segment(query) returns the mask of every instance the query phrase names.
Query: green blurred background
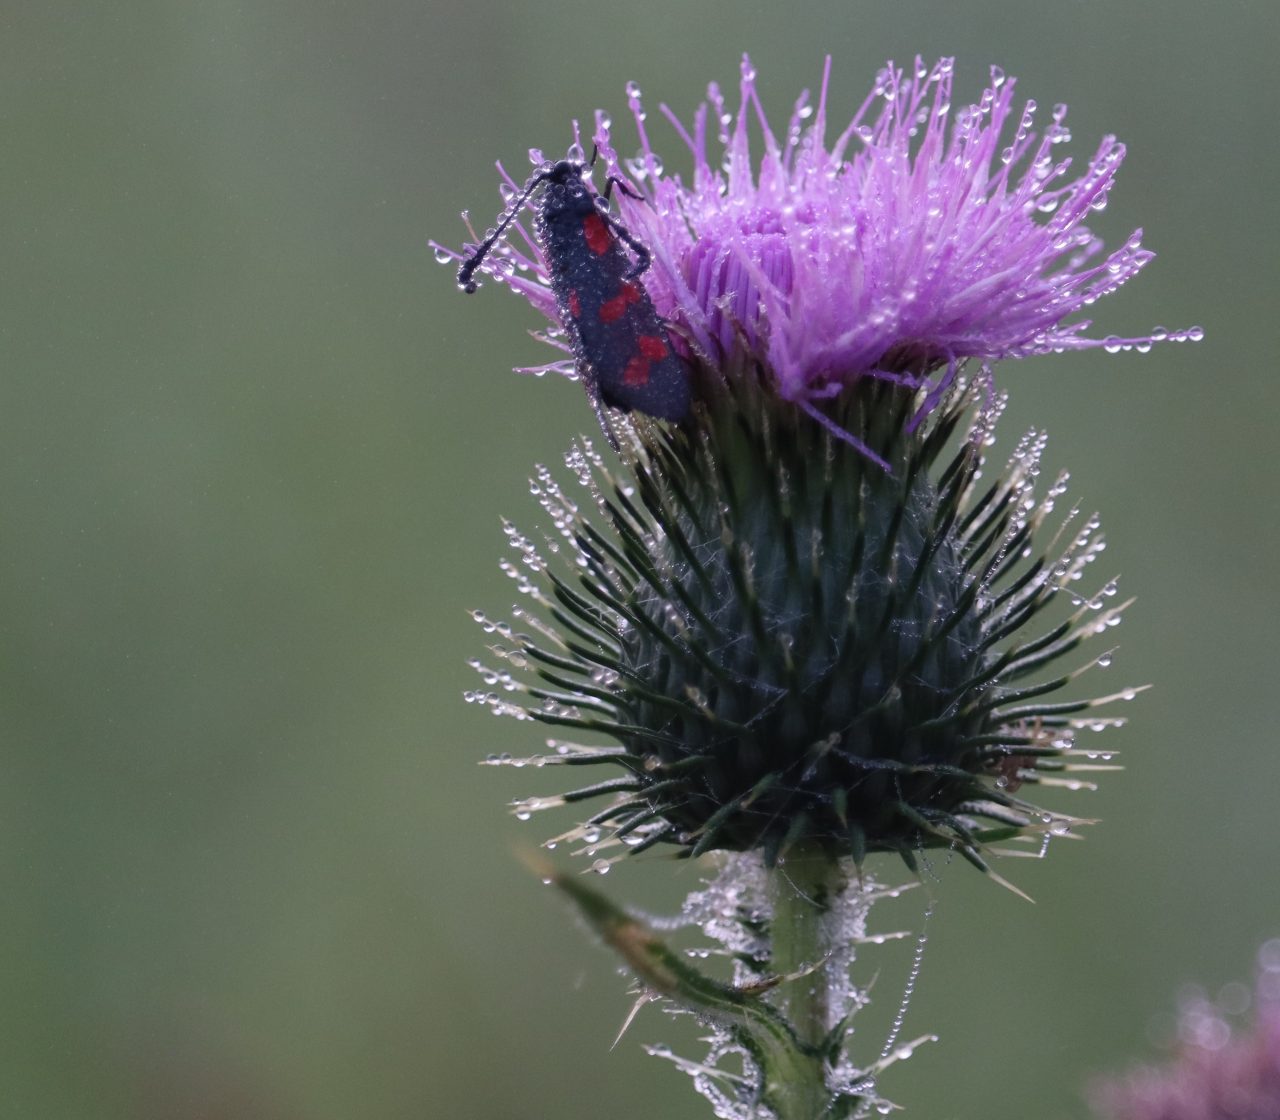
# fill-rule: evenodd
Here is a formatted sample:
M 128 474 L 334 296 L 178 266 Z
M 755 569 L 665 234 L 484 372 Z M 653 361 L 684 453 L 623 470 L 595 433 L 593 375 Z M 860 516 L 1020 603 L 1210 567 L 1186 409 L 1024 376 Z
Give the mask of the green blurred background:
M 0 15 L 0 244 L 2 692 L 0 707 L 0 1115 L 27 1118 L 241 1118 L 245 1120 L 707 1116 L 679 1073 L 640 1052 L 640 1042 L 689 1038 L 650 1008 L 610 1052 L 628 1002 L 612 962 L 512 857 L 567 819 L 520 825 L 504 811 L 511 796 L 555 788 L 549 776 L 478 768 L 488 751 L 535 749 L 537 733 L 462 704 L 482 638 L 466 609 L 507 607 L 499 514 L 537 524 L 525 479 L 593 421 L 577 387 L 509 372 L 547 359 L 528 309 L 492 286 L 465 300 L 425 243 L 462 240 L 461 209 L 486 225 L 499 206 L 493 160 L 523 169 L 527 147 L 563 150 L 569 121 L 603 105 L 623 119 L 627 78 L 687 116 L 710 78 L 734 87 L 740 51 L 752 51 L 767 107 L 782 114 L 833 53 L 835 101 L 852 108 L 885 58 L 957 54 L 958 98 L 974 97 L 995 62 L 1044 106 L 1069 101 L 1078 162 L 1111 130 L 1131 145 L 1118 188 L 1097 225 L 1114 244 L 1140 224 L 1160 260 L 1097 312 L 1100 333 L 1204 324 L 1206 342 L 1139 354 L 1048 357 L 1003 370 L 1013 395 L 1004 444 L 1032 423 L 1051 429 L 1050 466 L 1071 465 L 1074 496 L 1103 512 L 1112 543 L 1104 564 L 1139 601 L 1122 630 L 1113 683 L 1155 682 L 1111 741 L 1130 767 L 1095 794 L 1056 797 L 1056 807 L 1104 819 L 1083 844 L 1058 844 L 1047 862 L 1001 866 L 1039 901 L 1030 906 L 962 867 L 945 868 L 908 1034 L 942 1035 L 883 1086 L 915 1116 L 992 1120 L 1080 1116 L 1083 1079 L 1149 1051 L 1148 1031 L 1183 981 L 1248 978 L 1255 945 L 1280 931 L 1276 696 L 1277 404 L 1276 50 L 1280 21 L 1274 3 L 1121 0 L 754 3 L 294 3 L 10 1 Z M 670 910 L 695 880 L 690 868 L 649 860 L 610 875 L 613 894 Z M 869 956 L 883 1019 L 898 1005 L 907 954 Z M 884 1031 L 872 1015 L 859 1044 L 876 1053 Z M 884 916 L 884 925 L 919 921 L 918 904 Z M 677 148 L 654 112 L 654 136 Z

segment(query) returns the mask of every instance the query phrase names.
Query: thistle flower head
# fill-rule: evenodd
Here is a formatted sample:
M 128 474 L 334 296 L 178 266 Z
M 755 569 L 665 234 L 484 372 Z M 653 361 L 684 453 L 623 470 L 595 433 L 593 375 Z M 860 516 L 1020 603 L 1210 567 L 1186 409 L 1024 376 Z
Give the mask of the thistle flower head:
M 601 858 L 664 844 L 687 856 L 714 849 L 763 852 L 769 863 L 796 844 L 837 856 L 950 847 L 984 868 L 989 844 L 1069 832 L 1077 820 L 1027 801 L 1021 786 L 1089 784 L 1065 771 L 1107 769 L 1108 756 L 1078 745 L 1076 736 L 1121 722 L 1092 709 L 1135 694 L 1126 688 L 1095 699 L 1046 699 L 1110 657 L 1105 651 L 1063 669 L 1061 660 L 1120 621 L 1112 581 L 1076 588 L 1103 547 L 1097 520 L 1072 510 L 1053 527 L 1066 476 L 1037 491 L 1044 435 L 1031 432 L 992 482 L 984 459 L 1001 402 L 992 373 L 998 360 L 1089 347 L 1146 349 L 1157 338 L 1197 338 L 1198 329 L 1123 339 L 1090 338 L 1081 311 L 1137 273 L 1151 258 L 1136 233 L 1109 253 L 1084 223 L 1105 202 L 1125 149 L 1109 136 L 1078 174 L 1059 152 L 1069 137 L 1061 105 L 1038 132 L 1034 103 L 1016 110 L 1012 83 L 997 70 L 977 104 L 953 110 L 951 60 L 906 71 L 890 65 L 844 128 L 830 127 L 827 73 L 814 106 L 802 95 L 781 138 L 770 129 L 745 60 L 735 114 L 714 85 L 688 128 L 663 109 L 693 158 L 688 177 L 668 174 L 651 141 L 638 89 L 628 89 L 640 154 L 620 162 L 608 118 L 598 113 L 594 135 L 621 222 L 588 199 L 582 252 L 571 244 L 549 270 L 545 247 L 521 228 L 516 209 L 569 165 L 535 175 L 470 262 L 518 291 L 549 318 L 553 343 L 581 310 L 564 270 L 613 251 L 605 224 L 639 261 L 624 283 L 641 283 L 690 376 L 696 407 L 668 428 L 639 416 L 622 430 L 620 467 L 581 444 L 568 461 L 583 488 L 574 495 L 541 468 L 533 486 L 554 529 L 544 548 L 509 525 L 521 562 L 507 567 L 525 598 L 509 624 L 481 620 L 502 637 L 472 699 L 503 713 L 613 741 L 554 744 L 538 764 L 616 767 L 615 776 L 556 797 L 521 801 L 518 814 L 601 796 L 607 804 L 567 837 Z M 594 376 L 582 331 L 572 337 L 580 374 Z M 617 366 L 628 339 L 611 336 L 600 357 Z M 1056 618 L 1044 612 L 1062 594 L 1071 605 Z M 626 267 L 610 256 L 610 284 Z
M 1250 1031 L 1231 1022 L 1249 1002 L 1247 988 L 1233 985 L 1226 1007 L 1199 991 L 1189 992 L 1183 999 L 1178 1018 L 1178 1051 L 1176 1059 L 1164 1068 L 1142 1067 L 1121 1078 L 1097 1085 L 1092 1093 L 1096 1115 L 1107 1120 L 1271 1120 L 1280 1115 L 1280 938 L 1264 944 L 1258 955 L 1259 973 L 1253 997 L 1254 1023 Z

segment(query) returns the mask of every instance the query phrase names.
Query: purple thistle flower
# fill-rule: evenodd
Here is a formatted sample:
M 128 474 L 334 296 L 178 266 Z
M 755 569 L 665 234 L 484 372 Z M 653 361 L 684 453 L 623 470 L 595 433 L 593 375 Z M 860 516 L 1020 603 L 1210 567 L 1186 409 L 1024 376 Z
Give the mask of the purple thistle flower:
M 1096 1114 L 1109 1120 L 1273 1120 L 1280 1115 L 1280 939 L 1266 943 L 1259 953 L 1260 972 L 1255 995 L 1256 1018 L 1252 1032 L 1235 1031 L 1221 1008 L 1199 992 L 1185 999 L 1178 1015 L 1178 1058 L 1165 1068 L 1139 1067 L 1124 1078 L 1097 1085 L 1092 1093 Z
M 1021 786 L 1091 787 L 1071 772 L 1111 768 L 1106 758 L 1077 747 L 1077 735 L 1116 725 L 1092 709 L 1136 696 L 1134 687 L 1083 701 L 1049 698 L 1111 655 L 1065 670 L 1060 661 L 1120 621 L 1113 580 L 1091 597 L 1071 589 L 1102 550 L 1098 519 L 1070 511 L 1044 552 L 1035 541 L 1064 491 L 1065 478 L 1032 497 L 1044 435 L 1028 434 L 997 481 L 980 481 L 1003 395 L 992 391 L 991 367 L 998 359 L 1097 346 L 1146 348 L 1156 337 L 1092 340 L 1077 313 L 1139 271 L 1151 257 L 1136 235 L 1109 254 L 1082 222 L 1104 203 L 1124 149 L 1109 137 L 1078 178 L 1052 152 L 1067 136 L 1061 108 L 1042 137 L 1032 130 L 1034 105 L 1014 113 L 1012 85 L 998 71 L 978 104 L 951 114 L 952 62 L 929 68 L 885 69 L 852 120 L 832 141 L 827 132 L 829 62 L 815 107 L 802 96 L 780 141 L 768 126 L 746 61 L 735 116 L 715 86 L 687 129 L 666 113 L 693 156 L 689 179 L 667 174 L 650 140 L 638 90 L 628 89 L 640 153 L 620 162 L 606 117 L 598 113 L 593 136 L 613 205 L 580 188 L 587 161 L 578 135 L 566 162 L 544 162 L 524 186 L 507 176 L 507 211 L 462 253 L 436 246 L 442 261 L 464 261 L 458 282 L 469 291 L 478 268 L 523 294 L 552 324 L 547 337 L 572 355 L 601 404 L 639 328 L 585 343 L 579 317 L 619 304 L 624 283 L 678 353 L 698 407 L 660 427 L 643 419 L 622 428 L 615 465 L 584 443 L 566 460 L 585 491 L 574 499 L 542 468 L 533 487 L 556 530 L 561 572 L 514 526 L 507 530 L 523 564 L 507 566 L 523 596 L 512 625 L 477 617 L 503 639 L 476 668 L 487 686 L 468 698 L 498 713 L 617 741 L 616 747 L 560 742 L 538 764 L 622 768 L 622 776 L 516 806 L 521 815 L 604 796 L 611 801 L 571 834 L 590 855 L 672 845 L 683 855 L 759 849 L 770 867 L 796 849 L 861 860 L 870 853 L 952 849 L 987 871 L 987 855 L 1007 842 L 1043 843 L 1081 823 L 1024 798 Z M 1064 591 L 1070 614 L 1034 636 L 1024 632 Z M 544 244 L 518 220 L 530 199 Z M 759 127 L 764 153 L 754 160 L 748 135 Z
M 1083 172 L 1072 178 L 1072 159 L 1057 155 L 1070 136 L 1061 104 L 1041 132 L 1035 130 L 1036 103 L 1014 109 L 1014 81 L 992 67 L 990 84 L 977 103 L 952 112 L 953 59 L 942 59 L 930 69 L 917 59 L 911 74 L 888 64 L 847 126 L 832 140 L 828 137 L 828 59 L 816 108 L 801 94 L 781 142 L 770 128 L 755 89 L 755 70 L 744 56 L 736 115 L 714 83 L 688 129 L 663 105 L 662 109 L 694 158 L 691 179 L 668 175 L 650 140 L 638 88 L 628 85 L 628 98 L 641 142 L 637 158 L 619 161 L 607 116 L 597 112 L 594 139 L 607 171 L 634 189 L 616 194 L 623 222 L 653 256 L 642 283 L 690 358 L 720 378 L 759 365 L 779 395 L 831 426 L 816 404 L 869 377 L 920 389 L 929 386 L 913 424 L 934 407 L 962 364 L 1089 348 L 1147 350 L 1155 341 L 1198 339 L 1200 328 L 1122 338 L 1089 338 L 1080 312 L 1139 272 L 1154 255 L 1141 246 L 1141 229 L 1111 253 L 1085 224 L 1090 212 L 1102 209 L 1126 150 L 1113 136 L 1105 136 Z M 551 322 L 550 341 L 566 350 L 541 248 L 521 226 L 518 239 L 485 261 L 485 270 L 526 297 Z M 752 115 L 763 135 L 763 156 L 754 164 L 749 136 Z M 573 372 L 570 361 L 536 368 Z M 442 261 L 462 256 L 437 245 Z
M 1109 136 L 1079 176 L 1054 151 L 1068 136 L 1060 106 L 1042 136 L 1033 131 L 1034 104 L 1015 114 L 1012 83 L 996 70 L 979 104 L 951 113 L 952 61 L 904 72 L 890 65 L 839 136 L 827 138 L 829 59 L 816 106 L 800 97 L 781 142 L 768 126 L 745 58 L 736 117 L 714 85 L 688 128 L 663 110 L 693 157 L 689 178 L 667 174 L 650 140 L 638 89 L 627 88 L 640 154 L 621 162 L 603 113 L 591 135 L 608 185 L 592 189 L 580 134 L 563 161 L 543 160 L 524 185 L 506 175 L 506 211 L 462 252 L 435 246 L 469 292 L 480 269 L 522 294 L 551 324 L 544 337 L 572 357 L 541 368 L 580 374 L 616 456 L 601 455 L 585 437 L 564 459 L 577 487 L 540 465 L 529 487 L 543 509 L 546 546 L 506 524 L 518 561 L 502 565 L 520 595 L 507 621 L 474 612 L 493 644 L 471 663 L 484 685 L 465 697 L 490 712 L 555 729 L 544 754 L 487 761 L 610 775 L 512 804 L 516 817 L 590 803 L 593 812 L 545 845 L 570 845 L 598 872 L 642 851 L 749 853 L 723 889 L 736 984 L 728 989 L 688 966 L 653 934 L 568 876 L 555 878 L 647 988 L 713 1023 L 712 1053 L 703 1064 L 679 1061 L 721 1115 L 849 1118 L 887 1109 L 875 1086 L 885 1060 L 861 1070 L 844 1051 L 849 1018 L 864 995 L 845 976 L 851 925 L 836 916 L 868 857 L 894 852 L 915 872 L 928 852 L 955 853 L 1001 882 L 988 859 L 1006 853 L 1038 855 L 1088 822 L 1041 806 L 1036 788 L 1093 789 L 1092 774 L 1116 768 L 1080 739 L 1125 723 L 1096 709 L 1136 697 L 1131 686 L 1085 699 L 1058 695 L 1087 673 L 1111 666 L 1111 651 L 1075 658 L 1122 619 L 1115 580 L 1077 588 L 1104 549 L 1098 517 L 1058 508 L 1066 473 L 1037 493 L 1045 435 L 1030 431 L 993 478 L 985 460 L 1004 398 L 991 387 L 998 359 L 1092 347 L 1145 349 L 1159 338 L 1196 338 L 1199 329 L 1124 339 L 1091 339 L 1079 312 L 1147 264 L 1139 232 L 1109 254 L 1083 221 L 1104 203 L 1125 149 Z M 607 406 L 637 418 L 615 430 Z M 748 133 L 759 132 L 764 152 L 754 159 Z M 766 894 L 742 893 L 758 874 Z

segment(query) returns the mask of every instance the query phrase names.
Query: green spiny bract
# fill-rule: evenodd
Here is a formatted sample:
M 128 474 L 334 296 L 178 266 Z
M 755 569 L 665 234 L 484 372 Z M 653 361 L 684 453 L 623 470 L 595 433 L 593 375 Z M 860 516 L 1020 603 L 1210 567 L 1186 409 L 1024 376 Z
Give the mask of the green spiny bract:
M 982 448 L 993 416 L 987 385 L 959 389 L 913 431 L 914 393 L 873 381 L 841 396 L 825 417 L 890 463 L 888 472 L 829 427 L 740 378 L 703 405 L 695 425 L 669 430 L 639 421 L 626 442 L 619 476 L 586 443 L 568 458 L 596 507 L 585 514 L 543 469 L 533 487 L 558 530 L 550 546 L 571 556 L 569 571 L 548 566 L 533 544 L 507 527 L 528 571 L 506 565 L 537 607 L 515 613 L 527 634 L 489 623 L 513 644 L 491 648 L 530 680 L 480 667 L 487 680 L 529 696 L 523 708 L 484 692 L 471 695 L 504 713 L 609 736 L 615 747 L 560 743 L 537 763 L 620 766 L 623 775 L 556 797 L 517 802 L 518 814 L 602 795 L 608 805 L 562 839 L 584 840 L 588 851 L 637 851 L 665 842 L 692 856 L 712 849 L 761 850 L 770 864 L 797 842 L 861 860 L 867 852 L 898 851 L 911 866 L 918 849 L 949 846 L 984 868 L 982 849 L 991 841 L 1068 831 L 1075 819 L 1045 811 L 1015 795 L 1023 783 L 1086 784 L 1052 774 L 1079 768 L 1075 732 L 1116 722 L 1086 714 L 1103 700 L 1046 701 L 1080 672 L 1048 673 L 1050 664 L 1119 620 L 1112 584 L 1046 631 L 1027 637 L 1023 628 L 1102 551 L 1095 518 L 1058 532 L 1051 558 L 1034 553 L 1031 541 L 1065 486 L 1062 477 L 1039 499 L 1032 492 L 1044 438 L 1028 435 L 1001 476 L 984 485 Z

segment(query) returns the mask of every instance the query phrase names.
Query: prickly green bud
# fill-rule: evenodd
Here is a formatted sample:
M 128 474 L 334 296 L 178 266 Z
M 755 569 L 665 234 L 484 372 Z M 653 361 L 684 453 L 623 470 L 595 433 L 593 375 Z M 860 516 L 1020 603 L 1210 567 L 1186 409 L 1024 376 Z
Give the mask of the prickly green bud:
M 525 632 L 494 652 L 530 672 L 527 685 L 492 670 L 481 671 L 532 699 L 525 709 L 482 694 L 497 710 L 613 738 L 615 746 L 557 744 L 541 763 L 615 765 L 623 774 L 562 796 L 520 802 L 520 813 L 601 795 L 610 803 L 566 838 L 584 840 L 590 853 L 674 845 L 682 855 L 760 849 L 770 865 L 794 844 L 840 856 L 895 850 L 911 865 L 918 849 L 949 846 L 985 868 L 981 850 L 991 840 L 1069 831 L 1076 820 L 1040 809 L 1017 795 L 1018 787 L 1076 767 L 1075 731 L 1113 722 L 1082 714 L 1102 701 L 1047 701 L 1079 672 L 1053 672 L 1056 661 L 1119 619 L 1111 585 L 1046 631 L 1025 635 L 1027 626 L 1102 550 L 1095 519 L 1060 530 L 1054 557 L 1037 556 L 1032 539 L 1063 490 L 1063 478 L 1038 499 L 1032 492 L 1043 440 L 1033 433 L 1022 442 L 1005 472 L 989 484 L 979 482 L 992 413 L 988 385 L 958 389 L 916 427 L 917 393 L 869 379 L 815 417 L 738 376 L 704 402 L 695 424 L 669 431 L 639 422 L 624 447 L 624 472 L 616 475 L 586 444 L 568 459 L 591 498 L 586 512 L 541 471 L 535 486 L 575 570 L 548 568 L 531 542 L 509 530 L 531 574 L 510 568 L 538 609 L 516 612 Z

